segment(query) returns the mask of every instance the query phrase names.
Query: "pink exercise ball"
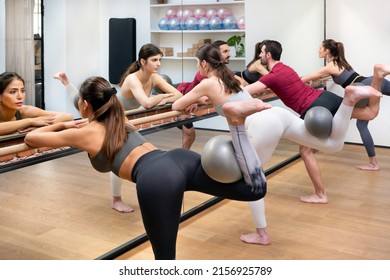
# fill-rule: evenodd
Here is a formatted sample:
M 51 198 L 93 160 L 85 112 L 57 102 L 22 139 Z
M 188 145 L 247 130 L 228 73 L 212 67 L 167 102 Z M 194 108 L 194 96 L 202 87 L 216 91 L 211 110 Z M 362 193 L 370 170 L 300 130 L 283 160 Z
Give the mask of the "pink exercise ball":
M 167 13 L 165 14 L 167 19 L 170 19 L 176 17 L 177 11 L 174 9 L 169 9 L 165 12 Z
M 237 24 L 238 29 L 242 30 L 245 29 L 245 17 L 243 16 L 239 18 L 238 17 Z
M 193 10 L 191 9 L 184 9 L 182 13 L 182 19 L 184 20 L 188 19 L 188 18 L 193 16 Z
M 180 20 L 184 19 L 183 18 L 183 10 L 181 9 L 179 9 L 176 14 L 176 17 Z
M 217 16 L 222 19 L 226 18 L 228 16 L 232 15 L 231 11 L 227 8 L 219 8 L 217 11 Z
M 195 10 L 194 8 L 193 15 L 194 17 L 198 19 L 199 19 L 205 16 L 206 15 L 206 11 L 202 8 L 196 8 Z
M 211 8 L 206 11 L 206 15 L 209 19 L 217 15 L 217 10 L 213 8 Z

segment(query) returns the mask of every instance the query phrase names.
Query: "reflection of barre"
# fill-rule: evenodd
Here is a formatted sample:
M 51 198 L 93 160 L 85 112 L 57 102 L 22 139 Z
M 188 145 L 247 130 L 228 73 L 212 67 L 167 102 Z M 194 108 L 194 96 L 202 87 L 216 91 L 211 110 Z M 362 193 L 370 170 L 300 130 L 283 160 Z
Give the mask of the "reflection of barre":
M 141 124 L 148 123 L 159 120 L 176 116 L 183 114 L 183 112 L 179 111 L 171 111 L 163 113 L 148 116 L 134 119 L 128 121 L 133 125 L 137 125 Z
M 4 156 L 12 154 L 16 154 L 20 152 L 26 151 L 32 149 L 27 144 L 23 143 L 15 145 L 0 148 L 0 156 Z

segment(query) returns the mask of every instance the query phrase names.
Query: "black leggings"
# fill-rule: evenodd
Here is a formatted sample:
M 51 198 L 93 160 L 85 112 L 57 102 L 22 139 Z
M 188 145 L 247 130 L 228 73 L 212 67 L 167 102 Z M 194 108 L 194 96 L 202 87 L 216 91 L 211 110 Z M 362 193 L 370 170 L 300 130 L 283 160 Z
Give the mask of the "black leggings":
M 153 151 L 141 157 L 137 162 L 133 170 L 132 177 L 136 185 L 139 204 L 145 229 L 152 246 L 155 257 L 155 259 L 175 259 L 176 253 L 176 242 L 179 225 L 183 196 L 185 191 L 193 190 L 224 198 L 243 201 L 253 201 L 261 199 L 266 194 L 266 188 L 263 193 L 256 194 L 252 193 L 249 186 L 245 184 L 243 179 L 234 183 L 226 184 L 217 182 L 210 178 L 204 171 L 201 165 L 200 155 L 192 151 L 185 149 L 176 149 L 169 151 Z

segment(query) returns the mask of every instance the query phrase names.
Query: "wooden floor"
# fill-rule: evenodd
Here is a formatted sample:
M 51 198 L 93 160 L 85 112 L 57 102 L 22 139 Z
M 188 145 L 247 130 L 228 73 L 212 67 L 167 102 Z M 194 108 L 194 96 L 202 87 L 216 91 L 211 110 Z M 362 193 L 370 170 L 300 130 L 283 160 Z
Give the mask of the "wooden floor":
M 345 259 L 359 260 L 390 259 L 390 149 L 377 149 L 378 158 L 382 168 L 380 172 L 366 172 L 355 169 L 353 165 L 367 161 L 363 147 L 356 145 L 346 145 L 342 152 L 334 154 L 317 153 L 330 202 L 326 205 L 315 205 L 300 203 L 298 197 L 312 192 L 312 187 L 302 161 L 298 160 L 268 177 L 268 193 L 266 197 L 267 220 L 272 243 L 268 246 L 246 245 L 239 240 L 240 234 L 253 231 L 254 227 L 247 203 L 226 200 L 181 224 L 177 244 L 177 259 L 260 259 L 275 260 L 296 259 L 300 260 Z M 123 198 L 135 208 L 135 213 L 127 214 L 118 213 L 110 208 L 111 198 L 108 174 L 100 174 L 92 169 L 84 152 L 59 159 L 0 174 L 0 259 L 40 260 L 57 259 L 94 259 L 136 237 L 144 232 L 133 183 L 124 182 Z M 175 128 L 145 136 L 164 150 L 181 146 L 181 131 Z M 297 145 L 283 140 L 267 168 L 297 153 Z M 154 259 L 148 242 L 123 255 L 117 259 Z M 211 196 L 188 191 L 185 195 L 183 212 L 211 198 Z M 213 136 L 223 132 L 197 131 L 197 139 L 193 149 L 200 152 L 204 143 Z

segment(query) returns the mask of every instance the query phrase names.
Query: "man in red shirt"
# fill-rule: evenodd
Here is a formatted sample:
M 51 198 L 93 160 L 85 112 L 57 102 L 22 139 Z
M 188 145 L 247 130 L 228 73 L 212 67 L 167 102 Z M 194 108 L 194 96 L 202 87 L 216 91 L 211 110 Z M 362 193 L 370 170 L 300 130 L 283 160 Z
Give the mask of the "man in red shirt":
M 255 95 L 263 92 L 268 88 L 272 90 L 281 100 L 285 105 L 293 110 L 303 118 L 308 110 L 315 106 L 327 107 L 334 116 L 342 101 L 342 97 L 328 91 L 319 89 L 315 89 L 304 83 L 296 72 L 290 67 L 280 62 L 282 47 L 279 42 L 271 40 L 266 40 L 263 46 L 260 55 L 260 60 L 262 64 L 267 66 L 270 72 L 262 77 L 256 82 L 246 87 L 249 93 Z M 311 203 L 327 203 L 328 201 L 323 184 L 320 169 L 317 161 L 314 156 L 314 150 L 308 147 L 300 146 L 300 153 L 304 162 L 309 175 L 315 189 L 315 194 L 299 198 L 301 201 Z

